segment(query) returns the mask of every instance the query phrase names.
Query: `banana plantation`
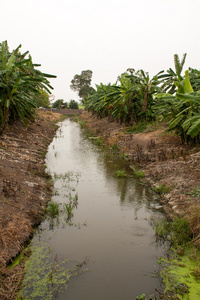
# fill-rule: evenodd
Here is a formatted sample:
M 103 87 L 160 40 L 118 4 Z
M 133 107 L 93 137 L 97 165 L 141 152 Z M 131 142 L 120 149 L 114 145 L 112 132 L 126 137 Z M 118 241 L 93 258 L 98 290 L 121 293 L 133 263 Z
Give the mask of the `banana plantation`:
M 186 57 L 184 53 L 182 60 L 175 53 L 174 58 L 175 70 L 170 68 L 166 72 L 162 71 L 151 78 L 148 73 L 141 70 L 127 69 L 127 71 L 120 76 L 115 84 L 102 84 L 96 85 L 96 89 L 91 92 L 84 107 L 100 118 L 106 117 L 123 123 L 128 126 L 134 126 L 140 124 L 146 124 L 153 121 L 163 121 L 167 122 L 170 130 L 174 130 L 181 138 L 184 143 L 193 142 L 198 142 L 200 139 L 200 71 L 195 69 L 190 68 L 184 72 L 184 76 L 182 73 Z
M 92 88 L 85 103 L 85 108 L 101 118 L 108 117 L 129 126 L 134 126 L 142 123 L 146 124 L 153 121 L 167 121 L 170 130 L 174 130 L 181 138 L 183 142 L 198 142 L 200 138 L 200 71 L 196 69 L 190 68 L 183 74 L 183 68 L 187 54 L 184 54 L 182 60 L 175 53 L 174 60 L 175 70 L 169 68 L 166 72 L 162 71 L 151 78 L 148 73 L 141 70 L 136 71 L 130 68 L 124 73 L 119 76 L 115 84 L 102 84 L 96 85 L 96 89 Z M 22 54 L 20 51 L 21 45 L 20 45 L 10 53 L 7 41 L 3 41 L 0 45 L 0 136 L 8 123 L 19 118 L 25 123 L 27 119 L 32 119 L 35 109 L 41 105 L 41 99 L 47 97 L 52 88 L 47 78 L 55 78 L 56 76 L 43 73 L 37 69 L 40 65 L 33 63 L 28 51 Z
M 47 78 L 52 78 L 57 76 L 55 76 L 43 73 L 35 68 L 41 66 L 38 64 L 33 64 L 30 54 L 27 59 L 28 51 L 22 54 L 20 51 L 21 45 L 20 45 L 10 53 L 7 41 L 3 41 L 0 45 L 0 136 L 6 128 L 7 123 L 20 118 L 25 124 L 28 118 L 29 119 L 33 118 L 33 115 L 36 107 L 40 106 L 41 99 L 46 97 L 52 88 Z

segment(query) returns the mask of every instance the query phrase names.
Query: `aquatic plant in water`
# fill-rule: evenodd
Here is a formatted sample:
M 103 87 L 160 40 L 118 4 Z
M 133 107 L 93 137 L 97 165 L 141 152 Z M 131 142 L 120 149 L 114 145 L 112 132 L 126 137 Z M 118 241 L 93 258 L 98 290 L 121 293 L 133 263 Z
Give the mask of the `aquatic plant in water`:
M 59 214 L 59 203 L 52 201 L 51 200 L 48 204 L 47 210 L 47 214 L 51 217 L 53 218 L 58 216 Z
M 183 256 L 178 255 L 174 252 L 166 259 L 162 259 L 163 264 L 164 264 L 163 268 L 161 272 L 161 276 L 165 285 L 165 295 L 172 295 L 172 294 L 176 295 L 177 299 L 189 299 L 196 300 L 200 299 L 200 292 L 199 277 L 195 275 L 199 274 L 199 263 L 200 265 L 199 257 L 200 257 L 199 253 L 195 255 L 195 259 L 193 253 L 194 249 L 188 248 Z
M 35 300 L 44 299 L 48 300 L 67 289 L 69 280 L 72 276 L 76 276 L 80 274 L 80 272 L 84 272 L 84 270 L 80 271 L 80 269 L 86 262 L 77 264 L 70 261 L 71 260 L 66 260 L 59 262 L 57 255 L 53 258 L 50 248 L 47 243 L 39 243 L 39 242 L 32 247 L 32 253 L 31 258 L 26 261 L 26 274 L 25 278 L 23 282 L 23 287 L 19 294 L 19 299 L 28 300 L 34 299 Z
M 127 177 L 128 176 L 126 172 L 124 171 L 126 170 L 116 170 L 115 173 L 117 177 Z

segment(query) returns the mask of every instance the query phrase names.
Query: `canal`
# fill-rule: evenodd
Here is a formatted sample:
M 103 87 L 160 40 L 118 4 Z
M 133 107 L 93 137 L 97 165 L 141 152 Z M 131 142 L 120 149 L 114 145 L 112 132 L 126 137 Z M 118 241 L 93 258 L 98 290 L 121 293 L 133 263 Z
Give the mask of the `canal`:
M 164 212 L 154 192 L 140 183 L 134 176 L 126 161 L 108 151 L 101 149 L 88 138 L 78 124 L 68 118 L 59 124 L 59 128 L 48 150 L 46 157 L 47 170 L 52 176 L 54 180 L 54 185 L 51 203 L 59 203 L 59 214 L 53 218 L 49 216 L 38 228 L 32 242 L 32 255 L 27 266 L 27 275 L 25 279 L 25 286 L 22 292 L 24 299 L 95 300 L 132 300 L 143 293 L 147 295 L 154 294 L 155 288 L 160 289 L 161 282 L 157 273 L 159 266 L 157 262 L 158 258 L 164 254 L 165 248 L 156 242 L 154 225 L 157 221 L 165 218 Z

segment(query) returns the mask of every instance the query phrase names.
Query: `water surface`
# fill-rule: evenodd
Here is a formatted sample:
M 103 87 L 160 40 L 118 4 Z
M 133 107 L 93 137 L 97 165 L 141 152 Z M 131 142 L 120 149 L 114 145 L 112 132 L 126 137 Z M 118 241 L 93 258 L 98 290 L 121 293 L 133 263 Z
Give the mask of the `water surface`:
M 40 225 L 40 234 L 35 235 L 32 243 L 47 243 L 54 259 L 59 260 L 69 259 L 77 265 L 83 265 L 82 272 L 76 277 L 71 277 L 67 289 L 54 295 L 51 299 L 88 300 L 132 300 L 142 293 L 149 295 L 154 293 L 156 288 L 160 289 L 160 279 L 156 275 L 158 257 L 162 256 L 164 249 L 156 243 L 154 230 L 151 224 L 156 220 L 164 218 L 162 208 L 159 204 L 154 193 L 149 188 L 142 185 L 138 179 L 130 177 L 118 178 L 115 173 L 117 169 L 123 169 L 132 174 L 125 161 L 112 156 L 97 147 L 84 134 L 77 123 L 67 119 L 61 123 L 54 139 L 49 148 L 46 158 L 48 172 L 55 178 L 54 193 L 52 200 L 59 202 L 62 209 L 64 203 L 69 203 L 69 197 L 73 198 L 77 195 L 77 202 L 73 209 L 73 217 L 67 220 L 66 210 L 60 216 L 59 221 L 52 223 L 47 220 Z

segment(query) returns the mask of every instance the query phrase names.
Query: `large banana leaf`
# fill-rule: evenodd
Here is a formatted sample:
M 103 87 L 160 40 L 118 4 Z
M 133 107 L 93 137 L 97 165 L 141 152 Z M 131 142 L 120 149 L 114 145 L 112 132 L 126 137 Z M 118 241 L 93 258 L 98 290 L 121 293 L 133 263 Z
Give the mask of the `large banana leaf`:
M 187 132 L 187 134 L 191 136 L 193 138 L 200 134 L 200 113 L 198 117 L 195 121 L 193 120 L 191 120 L 192 125 L 190 127 Z
M 7 41 L 3 41 L 5 42 L 0 43 L 0 98 L 1 96 L 0 108 L 1 112 L 3 112 L 0 116 L 0 135 L 4 130 L 6 125 L 9 118 L 17 118 L 19 117 L 25 122 L 28 116 L 32 115 L 34 107 L 37 107 L 37 96 L 40 89 L 46 89 L 49 94 L 53 88 L 50 84 L 47 78 L 55 78 L 56 76 L 44 73 L 34 68 L 37 65 L 32 63 L 32 59 L 30 55 L 27 59 L 26 56 L 29 52 L 27 50 L 25 53 L 21 54 L 19 50 L 21 46 L 20 45 L 14 50 L 10 54 L 8 46 Z

